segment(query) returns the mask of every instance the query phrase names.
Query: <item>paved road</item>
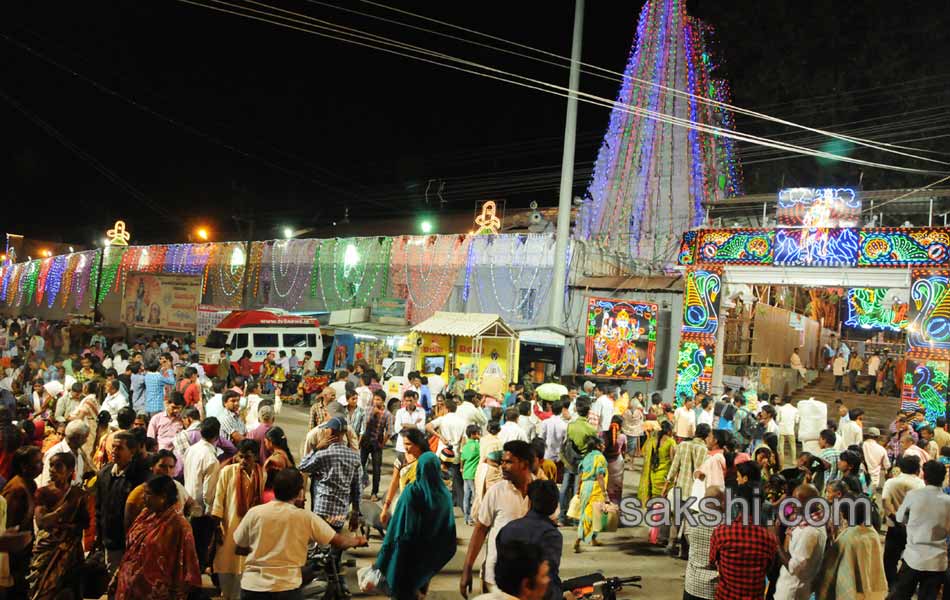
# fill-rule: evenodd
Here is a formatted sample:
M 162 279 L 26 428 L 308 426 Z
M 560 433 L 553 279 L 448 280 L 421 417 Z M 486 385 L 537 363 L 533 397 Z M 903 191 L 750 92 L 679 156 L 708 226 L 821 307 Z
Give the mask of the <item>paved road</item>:
M 643 575 L 643 590 L 634 589 L 622 592 L 620 598 L 649 598 L 653 600 L 682 599 L 685 562 L 668 557 L 660 547 L 648 544 L 646 527 L 633 528 L 621 528 L 618 532 L 601 534 L 600 538 L 604 545 L 598 548 L 584 547 L 582 554 L 573 554 L 572 546 L 577 534 L 573 529 L 561 528 L 564 538 L 564 552 L 561 564 L 562 579 L 600 571 L 609 576 Z M 465 525 L 460 517 L 456 520 L 459 543 L 455 556 L 431 583 L 428 598 L 435 600 L 457 599 L 461 597 L 458 590 L 459 578 L 472 528 Z M 306 408 L 285 405 L 277 421 L 287 434 L 292 451 L 299 449 L 305 435 L 309 416 Z M 381 540 L 375 537 L 370 540 L 370 546 L 350 553 L 357 561 L 358 568 L 373 562 Z M 389 481 L 393 458 L 390 450 L 384 454 L 384 470 L 381 489 L 385 489 Z M 636 494 L 636 474 L 628 470 L 625 475 L 625 494 Z M 356 592 L 355 572 L 348 574 L 349 588 Z

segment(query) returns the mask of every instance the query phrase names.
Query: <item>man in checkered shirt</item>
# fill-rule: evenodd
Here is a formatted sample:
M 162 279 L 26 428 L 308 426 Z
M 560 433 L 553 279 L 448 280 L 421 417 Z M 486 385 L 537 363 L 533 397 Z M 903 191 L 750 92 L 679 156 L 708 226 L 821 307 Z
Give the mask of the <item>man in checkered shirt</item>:
M 748 492 L 738 497 L 745 499 L 749 508 L 747 518 L 740 514 L 734 516 L 731 524 L 722 524 L 714 531 L 710 540 L 710 563 L 716 565 L 719 573 L 719 579 L 714 600 L 759 600 L 764 597 L 767 573 L 776 555 L 777 548 L 775 539 L 763 520 L 756 521 L 756 512 L 753 508 L 755 504 L 759 505 L 759 515 L 763 517 L 762 497 Z
M 346 524 L 349 504 L 352 508 L 350 523 L 350 530 L 356 530 L 359 518 L 360 482 L 361 467 L 359 453 L 348 445 L 347 426 L 345 419 L 336 415 L 327 421 L 314 450 L 303 459 L 298 468 L 310 476 L 311 486 L 312 511 L 330 525 L 337 533 L 341 532 Z M 330 548 L 339 569 L 343 550 Z

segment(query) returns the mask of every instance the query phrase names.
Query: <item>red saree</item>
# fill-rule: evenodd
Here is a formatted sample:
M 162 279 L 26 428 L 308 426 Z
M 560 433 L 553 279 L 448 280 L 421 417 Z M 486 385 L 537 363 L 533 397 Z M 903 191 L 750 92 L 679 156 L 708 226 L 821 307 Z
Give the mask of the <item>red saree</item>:
M 116 600 L 185 600 L 192 587 L 201 587 L 201 575 L 191 527 L 174 505 L 159 514 L 155 514 L 146 509 L 139 514 L 127 533 L 125 554 L 117 572 Z

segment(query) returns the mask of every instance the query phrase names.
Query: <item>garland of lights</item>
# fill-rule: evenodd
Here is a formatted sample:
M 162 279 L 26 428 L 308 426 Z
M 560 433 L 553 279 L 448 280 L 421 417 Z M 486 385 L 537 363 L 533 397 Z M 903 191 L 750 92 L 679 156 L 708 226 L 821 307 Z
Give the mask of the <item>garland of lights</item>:
M 72 290 L 72 282 L 75 275 L 76 267 L 78 263 L 79 255 L 74 253 L 68 256 L 67 262 L 62 283 L 62 301 L 61 299 L 62 308 L 65 309 L 68 301 L 69 296 Z
M 251 245 L 250 257 L 248 257 L 248 268 L 250 268 L 249 279 L 253 281 L 252 288 L 252 298 L 257 299 L 260 287 L 261 272 L 263 261 L 263 255 L 266 242 L 252 242 Z
M 52 308 L 56 300 L 61 288 L 65 267 L 69 257 L 61 255 L 52 258 L 51 264 L 47 278 L 44 293 L 46 297 L 47 308 Z
M 241 302 L 242 283 L 247 265 L 247 256 L 244 243 L 238 242 L 231 242 L 223 245 L 218 252 L 217 279 L 221 293 L 230 301 L 237 295 L 237 303 Z M 233 260 L 235 253 L 240 253 L 241 261 Z M 227 288 L 230 282 L 230 289 Z
M 33 260 L 28 262 L 27 270 L 21 286 L 22 299 L 16 303 L 20 306 L 32 304 L 37 286 L 38 278 L 40 270 L 40 260 Z
M 315 298 L 319 295 L 324 307 L 328 310 L 340 309 L 349 306 L 366 304 L 375 290 L 385 290 L 392 239 L 386 238 L 367 237 L 321 240 L 316 249 L 313 268 L 311 274 L 311 297 Z M 330 263 L 334 266 L 330 286 L 326 284 L 327 275 L 322 258 L 327 244 L 333 245 Z M 356 256 L 347 261 L 346 255 L 349 251 L 351 245 Z M 375 264 L 368 282 L 366 275 L 370 263 Z M 336 298 L 328 299 L 326 290 L 328 286 Z M 341 290 L 351 289 L 352 293 L 347 296 Z M 343 256 L 339 257 L 342 246 Z M 352 261 L 352 265 L 347 264 Z
M 99 291 L 97 303 L 101 303 L 106 296 L 117 286 L 119 270 L 123 263 L 123 259 L 127 248 L 126 246 L 107 246 L 105 250 L 105 254 L 103 258 L 103 265 L 102 280 L 98 287 Z
M 516 247 L 520 240 L 520 236 L 516 235 L 511 237 L 507 267 L 505 269 L 511 290 L 533 289 L 541 268 L 540 261 L 535 264 L 534 271 L 527 286 L 522 287 L 521 281 L 528 263 L 528 252 L 527 247 L 531 236 L 526 236 L 522 245 L 524 260 L 518 275 L 517 280 L 511 275 L 515 261 Z M 515 305 L 510 308 L 502 304 L 497 291 L 495 268 L 495 262 L 489 258 L 489 268 L 492 291 L 498 308 L 507 314 L 513 314 L 519 311 L 531 296 L 530 292 L 523 294 L 522 298 Z
M 76 285 L 75 304 L 76 309 L 81 310 L 86 293 L 90 287 L 94 287 L 98 279 L 99 263 L 99 255 L 101 250 L 89 251 L 80 254 L 83 260 L 80 261 L 81 267 L 78 273 L 79 277 L 73 279 Z M 87 276 L 82 277 L 82 268 L 88 267 Z
M 280 303 L 286 308 L 293 309 L 298 305 L 306 286 L 301 277 L 303 273 L 309 273 L 309 270 L 303 271 L 302 266 L 306 257 L 313 253 L 316 240 L 304 239 L 274 241 L 269 249 L 270 255 L 269 280 L 270 288 L 281 301 Z M 287 279 L 290 267 L 286 265 L 289 259 L 294 265 L 294 271 L 292 279 L 287 286 L 285 292 L 281 291 L 278 282 L 278 278 Z M 276 256 L 280 250 L 280 258 Z
M 398 240 L 403 246 L 403 265 L 406 290 L 406 296 L 413 311 L 411 320 L 417 322 L 437 304 L 441 306 L 445 301 L 458 276 L 458 271 L 461 267 L 461 262 L 468 254 L 468 246 L 472 236 L 425 236 L 421 237 L 403 236 Z M 416 267 L 411 266 L 410 245 L 422 246 L 421 254 Z M 439 268 L 439 275 L 433 275 L 434 264 L 440 254 L 445 254 L 444 249 L 449 251 L 447 259 L 442 261 L 445 266 Z M 428 291 L 427 302 L 420 302 L 414 290 L 424 289 Z M 433 250 L 427 253 L 425 246 L 433 245 Z M 432 261 L 426 269 L 427 256 Z M 398 266 L 393 268 L 398 272 Z M 450 248 L 443 249 L 443 245 Z
M 47 279 L 53 260 L 52 258 L 47 258 L 42 260 L 35 293 L 34 296 L 35 304 L 40 307 L 45 291 L 46 291 Z

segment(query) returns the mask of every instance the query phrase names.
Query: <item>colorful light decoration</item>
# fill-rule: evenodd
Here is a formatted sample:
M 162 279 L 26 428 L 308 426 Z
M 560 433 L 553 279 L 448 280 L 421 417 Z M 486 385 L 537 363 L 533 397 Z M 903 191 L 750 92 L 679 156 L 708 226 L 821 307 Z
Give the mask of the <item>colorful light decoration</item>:
M 477 226 L 476 233 L 480 235 L 497 235 L 501 227 L 501 222 L 496 213 L 496 203 L 491 200 L 484 202 L 481 208 L 481 213 L 475 219 L 475 225 Z
M 393 292 L 395 296 L 407 298 L 407 314 L 411 322 L 416 323 L 425 319 L 445 304 L 451 293 L 464 260 L 468 256 L 469 236 L 403 236 L 396 239 L 391 253 L 392 257 Z
M 801 266 L 832 267 L 855 266 L 859 249 L 859 239 L 856 229 L 830 229 L 826 228 L 810 229 L 780 229 L 776 229 L 775 240 L 774 264 L 782 266 Z
M 675 403 L 679 405 L 683 395 L 690 398 L 699 393 L 711 393 L 711 388 L 715 348 L 714 343 L 703 343 L 685 340 L 681 342 L 678 354 L 675 394 Z
M 950 363 L 943 360 L 923 360 L 907 358 L 902 389 L 901 410 L 917 410 L 921 408 L 925 410 L 927 420 L 931 423 L 935 423 L 937 418 L 944 417 L 946 413 L 945 400 L 948 388 L 948 375 Z
M 47 308 L 52 308 L 62 287 L 63 277 L 66 265 L 68 261 L 68 256 L 61 255 L 55 256 L 51 259 L 51 265 L 48 273 L 44 292 Z
M 854 227 L 860 218 L 861 208 L 861 201 L 857 190 L 850 188 L 787 188 L 779 191 L 776 214 L 779 222 L 784 225 L 809 228 Z
M 600 243 L 604 248 L 643 260 L 668 264 L 677 258 L 676 245 L 682 232 L 700 224 L 705 216 L 702 204 L 741 192 L 740 171 L 733 144 L 721 142 L 708 133 L 692 130 L 686 131 L 687 144 L 674 144 L 674 138 L 680 134 L 679 127 L 656 120 L 651 114 L 684 115 L 701 125 L 732 128 L 731 113 L 721 108 L 712 109 L 695 98 L 672 93 L 675 89 L 719 101 L 729 101 L 728 86 L 721 82 L 713 83 L 712 74 L 716 67 L 708 49 L 712 30 L 687 15 L 682 0 L 648 0 L 641 9 L 635 40 L 624 74 L 624 79 L 597 159 L 575 232 L 578 237 Z M 674 192 L 670 181 L 688 181 L 687 193 Z M 648 80 L 658 85 L 644 85 L 641 80 Z
M 714 341 L 719 325 L 719 311 L 722 287 L 721 270 L 701 268 L 689 268 L 686 274 L 683 303 L 683 322 L 681 330 L 681 338 L 686 339 L 709 341 Z
M 584 368 L 584 375 L 641 380 L 653 379 L 656 338 L 656 323 L 657 305 L 652 303 L 598 298 L 590 298 L 588 302 Z
M 697 245 L 697 253 L 702 263 L 707 264 L 734 264 L 767 265 L 772 263 L 775 244 L 775 232 L 771 230 L 741 229 L 723 229 L 721 230 L 700 230 Z
M 843 325 L 848 327 L 872 330 L 902 331 L 908 327 L 908 305 L 903 303 L 895 303 L 891 308 L 886 308 L 883 303 L 888 291 L 887 289 L 873 288 L 852 288 L 847 291 L 846 304 L 848 313 Z
M 129 232 L 127 231 L 125 222 L 121 220 L 117 220 L 114 225 L 114 227 L 106 232 L 109 245 L 127 246 L 131 237 Z
M 934 358 L 950 358 L 950 270 L 914 269 L 912 273 L 912 281 L 910 291 L 909 323 L 907 330 L 908 355 L 917 357 Z
M 537 312 L 537 305 L 544 302 L 551 284 L 550 272 L 553 267 L 553 236 L 540 234 L 502 234 L 498 236 L 477 236 L 472 239 L 467 260 L 462 299 L 466 303 L 474 279 L 480 312 L 499 313 L 509 322 L 532 322 Z
M 860 231 L 860 249 L 857 266 L 892 267 L 941 266 L 950 263 L 950 233 L 945 229 L 928 228 L 916 229 L 882 228 Z

